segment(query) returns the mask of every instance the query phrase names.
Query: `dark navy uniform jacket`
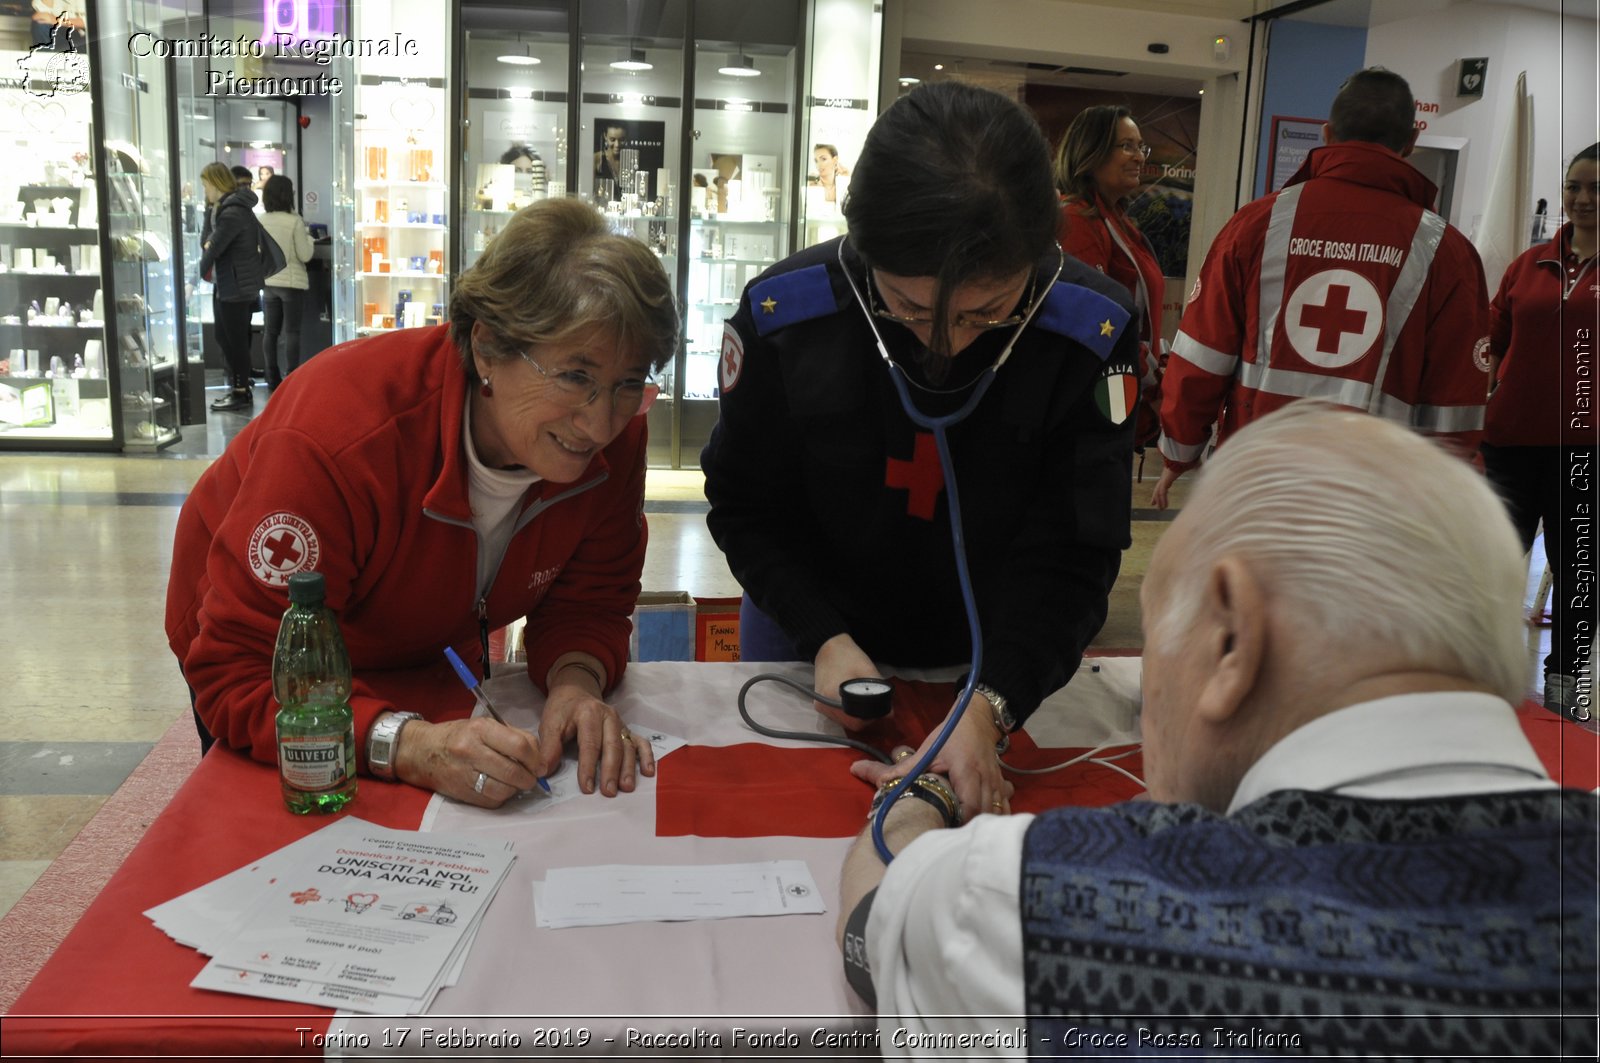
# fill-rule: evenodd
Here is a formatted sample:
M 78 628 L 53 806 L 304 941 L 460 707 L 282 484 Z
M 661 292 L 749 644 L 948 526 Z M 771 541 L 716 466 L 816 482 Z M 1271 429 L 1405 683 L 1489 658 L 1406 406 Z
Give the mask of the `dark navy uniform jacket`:
M 752 601 L 782 627 L 809 660 L 829 637 L 847 632 L 875 662 L 911 667 L 957 666 L 970 660 L 968 631 L 958 584 L 945 489 L 932 433 L 918 428 L 905 413 L 844 270 L 865 290 L 868 270 L 842 237 L 791 256 L 751 282 L 725 331 L 719 371 L 720 420 L 702 454 L 711 533 Z M 1007 698 L 1019 721 L 1070 678 L 1107 613 L 1107 598 L 1130 538 L 1132 423 L 1138 338 L 1126 290 L 1068 256 L 1060 276 L 975 411 L 948 432 L 971 571 L 985 640 L 981 679 Z M 932 383 L 918 363 L 929 356 L 908 328 L 876 318 L 891 354 L 912 379 L 911 395 L 924 413 L 937 416 L 957 409 L 1017 330 L 987 332 L 955 358 L 942 382 Z M 1060 259 L 1054 250 L 1036 267 L 1035 284 L 1049 284 Z

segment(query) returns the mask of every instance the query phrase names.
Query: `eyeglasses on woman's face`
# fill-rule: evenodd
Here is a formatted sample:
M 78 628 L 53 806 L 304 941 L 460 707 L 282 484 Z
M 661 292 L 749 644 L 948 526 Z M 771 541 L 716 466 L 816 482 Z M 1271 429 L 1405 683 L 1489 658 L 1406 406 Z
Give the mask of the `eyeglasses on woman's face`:
M 991 319 L 979 314 L 958 313 L 951 318 L 950 325 L 951 330 L 968 330 L 985 331 L 1013 327 L 1021 324 L 1026 318 L 1026 310 L 1034 301 L 1035 286 L 1030 281 L 1026 296 L 1018 303 L 1023 309 L 1004 318 Z M 866 287 L 868 300 L 874 316 L 911 328 L 930 328 L 934 326 L 934 320 L 931 314 L 914 312 L 903 314 L 894 312 L 879 304 L 877 297 L 877 284 L 875 278 L 870 278 Z
M 525 352 L 519 351 L 519 356 L 536 370 L 549 386 L 549 397 L 558 404 L 573 409 L 583 408 L 594 402 L 604 390 L 604 385 L 587 371 L 575 368 L 556 370 L 547 370 Z M 611 388 L 613 415 L 618 416 L 636 416 L 646 413 L 660 393 L 660 385 L 647 379 L 626 379 Z
M 1146 158 L 1150 156 L 1152 149 L 1150 145 L 1141 141 L 1129 140 L 1122 140 L 1113 145 L 1114 149 L 1125 154 Z

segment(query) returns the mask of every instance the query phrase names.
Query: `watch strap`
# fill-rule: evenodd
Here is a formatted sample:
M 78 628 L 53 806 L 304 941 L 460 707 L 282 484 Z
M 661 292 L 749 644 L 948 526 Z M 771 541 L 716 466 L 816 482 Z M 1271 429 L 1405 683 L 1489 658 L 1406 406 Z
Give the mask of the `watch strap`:
M 389 712 L 380 715 L 369 730 L 366 747 L 368 771 L 375 777 L 386 780 L 394 780 L 394 755 L 397 748 L 401 730 L 410 720 L 421 719 L 420 714 L 413 712 Z
M 1007 751 L 1011 732 L 1016 729 L 1016 721 L 1010 711 L 1007 699 L 992 687 L 986 684 L 980 683 L 975 685 L 974 692 L 983 696 L 991 706 L 991 720 L 1001 736 L 996 743 L 996 754 L 1002 754 Z

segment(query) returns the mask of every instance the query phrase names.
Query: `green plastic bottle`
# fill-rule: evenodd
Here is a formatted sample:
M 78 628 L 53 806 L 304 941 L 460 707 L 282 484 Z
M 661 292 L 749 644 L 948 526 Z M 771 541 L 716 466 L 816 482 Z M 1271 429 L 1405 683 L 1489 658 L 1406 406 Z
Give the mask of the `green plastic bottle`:
M 325 604 L 325 582 L 321 572 L 305 572 L 292 575 L 288 582 L 290 605 L 281 622 L 272 665 L 273 692 L 281 708 L 276 717 L 276 735 L 282 794 L 287 808 L 295 814 L 340 812 L 354 797 L 357 789 L 353 716 L 349 703 L 352 669 L 334 614 Z

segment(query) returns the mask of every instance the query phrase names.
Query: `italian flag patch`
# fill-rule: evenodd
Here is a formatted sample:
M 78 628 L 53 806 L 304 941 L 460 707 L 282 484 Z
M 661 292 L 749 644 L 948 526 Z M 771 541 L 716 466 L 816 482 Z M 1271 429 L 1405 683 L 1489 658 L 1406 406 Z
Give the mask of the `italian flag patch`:
M 1096 402 L 1101 412 L 1111 423 L 1119 425 L 1129 418 L 1138 400 L 1138 382 L 1129 370 L 1121 369 L 1108 369 L 1099 379 L 1096 385 Z

